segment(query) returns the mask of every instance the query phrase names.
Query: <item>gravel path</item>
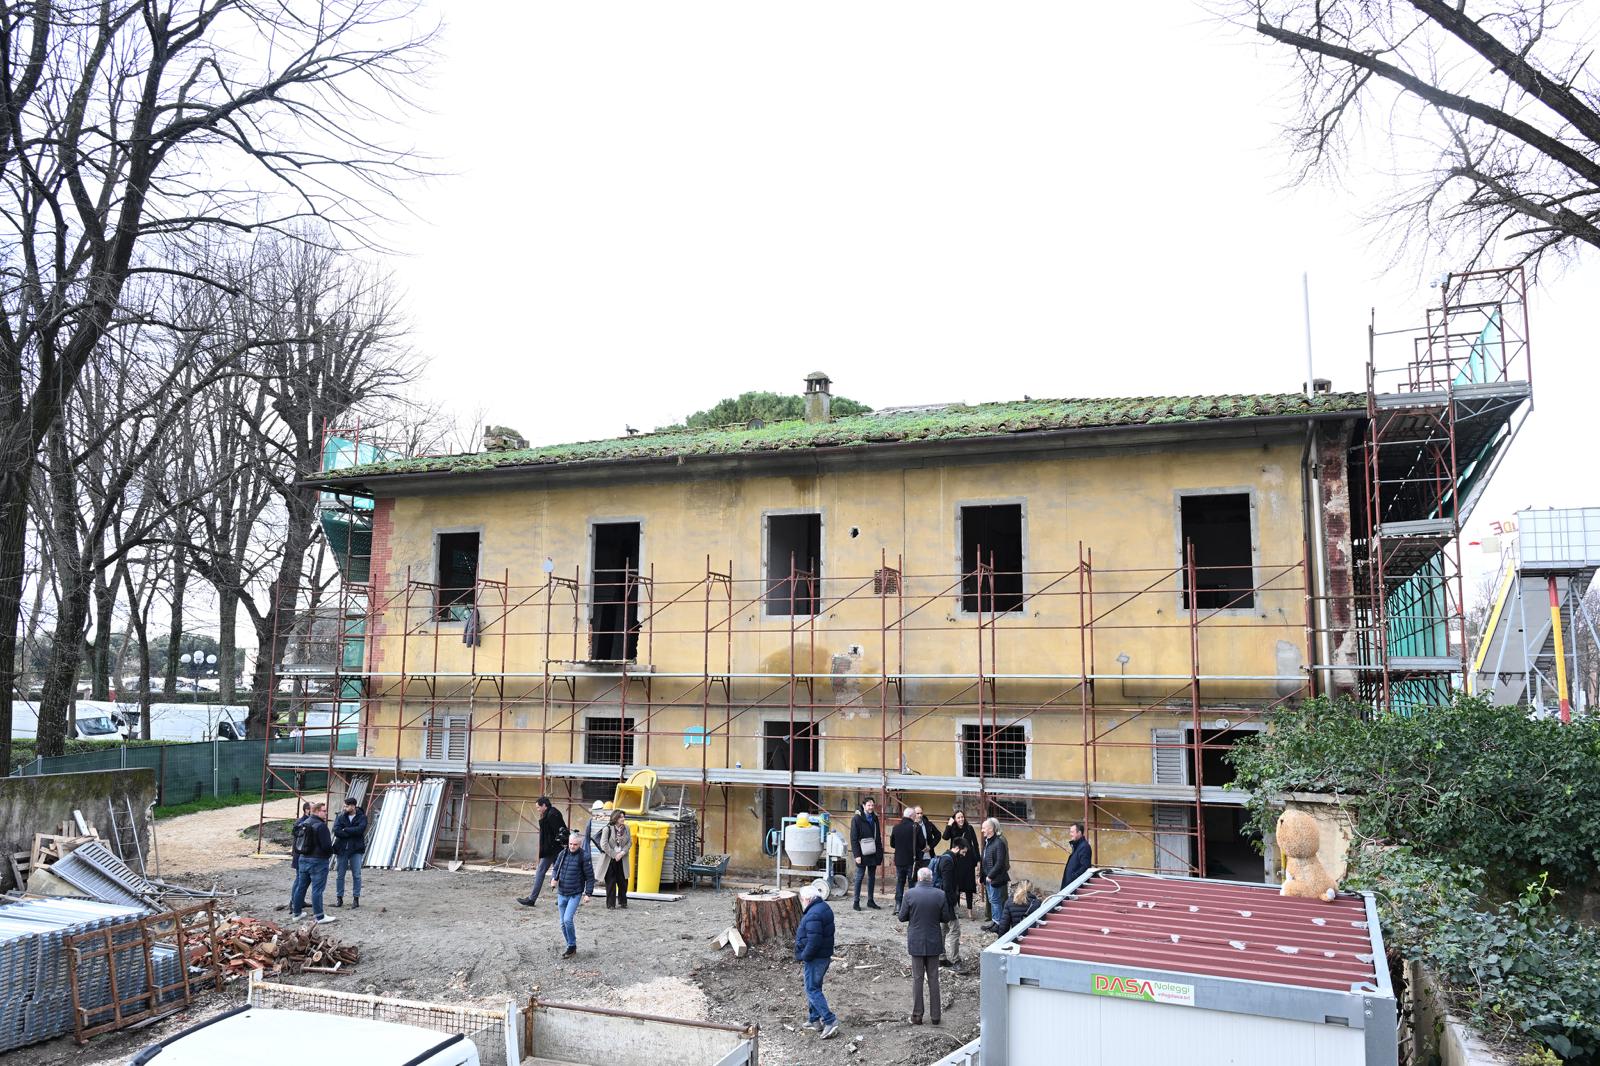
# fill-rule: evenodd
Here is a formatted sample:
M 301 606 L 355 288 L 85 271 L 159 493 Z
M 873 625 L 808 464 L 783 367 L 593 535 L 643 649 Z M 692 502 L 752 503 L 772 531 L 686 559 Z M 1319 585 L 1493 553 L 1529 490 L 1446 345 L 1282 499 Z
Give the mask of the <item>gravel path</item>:
M 155 829 L 161 877 L 181 884 L 188 878 L 207 880 L 219 872 L 260 868 L 270 863 L 280 863 L 289 850 L 268 841 L 263 844 L 261 854 L 257 856 L 255 836 L 243 837 L 241 832 L 258 824 L 262 812 L 258 803 L 163 819 L 156 823 Z M 267 820 L 292 818 L 296 811 L 296 801 L 293 797 L 269 802 L 266 806 Z

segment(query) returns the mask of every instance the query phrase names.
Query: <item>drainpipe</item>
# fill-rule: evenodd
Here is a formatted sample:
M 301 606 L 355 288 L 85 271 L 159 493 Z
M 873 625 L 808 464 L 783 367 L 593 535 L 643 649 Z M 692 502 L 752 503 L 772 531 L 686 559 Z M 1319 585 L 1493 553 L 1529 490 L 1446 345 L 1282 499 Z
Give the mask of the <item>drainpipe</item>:
M 1307 531 L 1306 558 L 1311 571 L 1313 594 L 1312 617 L 1316 662 L 1311 665 L 1312 692 L 1324 692 L 1332 688 L 1332 674 L 1317 668 L 1332 665 L 1328 613 L 1328 593 L 1326 569 L 1326 549 L 1322 517 L 1320 480 L 1317 475 L 1314 421 L 1308 420 L 1302 460 L 1302 491 L 1305 509 L 1305 527 Z
M 1308 538 L 1307 563 L 1312 569 L 1314 646 L 1317 662 L 1311 664 L 1311 691 L 1318 693 L 1319 678 L 1324 691 L 1332 688 L 1333 676 L 1317 669 L 1321 666 L 1331 666 L 1331 654 L 1325 536 L 1323 524 L 1322 496 L 1315 442 L 1316 428 L 1314 420 L 1308 419 L 1302 461 L 1302 491 L 1306 509 Z M 1305 392 L 1309 402 L 1315 397 L 1317 385 L 1314 375 L 1308 273 L 1302 273 L 1305 336 L 1306 368 Z

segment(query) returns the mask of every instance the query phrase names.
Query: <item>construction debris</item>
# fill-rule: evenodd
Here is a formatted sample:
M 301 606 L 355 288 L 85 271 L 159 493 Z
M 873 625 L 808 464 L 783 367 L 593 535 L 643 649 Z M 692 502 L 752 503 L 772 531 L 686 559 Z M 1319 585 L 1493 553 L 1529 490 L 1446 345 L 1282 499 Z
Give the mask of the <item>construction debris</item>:
M 135 907 L 157 907 L 161 893 L 157 887 L 128 866 L 100 841 L 95 839 L 81 843 L 69 853 L 48 867 L 51 874 L 78 888 L 85 895 L 106 902 Z
M 67 945 L 72 937 L 121 925 L 144 914 L 143 908 L 119 906 L 85 900 L 31 899 L 0 906 L 0 1052 L 74 1031 L 74 990 L 82 1013 L 102 1012 L 112 1003 L 111 978 L 107 966 L 70 966 Z M 122 994 L 147 992 L 152 974 L 158 986 L 170 982 L 180 969 L 176 952 L 156 950 L 151 957 L 150 968 L 118 964 L 116 978 Z
M 313 972 L 329 973 L 342 972 L 359 961 L 359 949 L 353 945 L 344 944 L 325 934 L 311 921 L 292 927 L 284 927 L 269 921 L 242 915 L 232 915 L 219 922 L 217 943 L 221 953 L 224 972 L 230 976 L 247 975 L 255 971 L 271 976 Z
M 716 948 L 732 946 L 736 958 L 744 958 L 748 952 L 748 947 L 745 941 L 736 928 L 730 926 L 712 942 Z

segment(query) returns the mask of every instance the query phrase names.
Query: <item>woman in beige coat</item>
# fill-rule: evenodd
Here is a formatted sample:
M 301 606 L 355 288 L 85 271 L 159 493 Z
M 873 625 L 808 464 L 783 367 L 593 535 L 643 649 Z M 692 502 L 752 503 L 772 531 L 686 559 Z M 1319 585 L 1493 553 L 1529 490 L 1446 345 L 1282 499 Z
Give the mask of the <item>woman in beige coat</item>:
M 627 909 L 627 889 L 629 878 L 629 856 L 631 848 L 631 833 L 625 821 L 625 812 L 618 810 L 613 812 L 610 821 L 598 834 L 598 854 L 596 858 L 596 874 L 606 887 L 606 905 L 609 910 L 618 906 Z

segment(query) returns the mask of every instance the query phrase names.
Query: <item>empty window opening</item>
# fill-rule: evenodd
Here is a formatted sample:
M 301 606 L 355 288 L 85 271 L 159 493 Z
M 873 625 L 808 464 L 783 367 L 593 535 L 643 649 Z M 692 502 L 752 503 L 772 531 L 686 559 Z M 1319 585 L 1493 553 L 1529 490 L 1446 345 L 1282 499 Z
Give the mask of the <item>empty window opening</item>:
M 1021 504 L 963 506 L 959 513 L 963 576 L 961 609 L 972 612 L 996 613 L 1019 612 L 1023 609 L 1023 513 Z M 984 569 L 980 577 L 980 562 Z
M 616 718 L 590 717 L 585 722 L 585 763 L 626 766 L 633 764 L 634 750 L 634 718 Z
M 466 610 L 474 605 L 474 589 L 478 574 L 480 543 L 480 534 L 475 531 L 437 534 L 437 563 L 436 618 L 445 621 L 462 620 L 466 615 Z
M 820 735 L 815 726 L 808 722 L 768 721 L 763 724 L 763 766 L 766 770 L 809 772 L 820 769 Z M 814 813 L 822 810 L 819 791 L 812 788 L 796 788 L 792 790 L 783 785 L 775 785 L 765 789 L 763 808 L 764 833 L 778 827 L 784 817 L 791 817 L 800 813 Z
M 1205 846 L 1205 868 L 1201 876 L 1241 881 L 1261 882 L 1265 880 L 1265 862 L 1247 835 L 1248 812 L 1242 807 L 1206 804 L 1201 825 Z M 1225 786 L 1235 780 L 1237 771 L 1227 758 L 1233 746 L 1243 738 L 1253 735 L 1253 730 L 1229 728 L 1201 730 L 1200 755 L 1202 781 L 1207 786 Z M 1186 784 L 1192 784 L 1194 771 L 1193 749 L 1184 751 Z M 1183 727 L 1183 742 L 1193 744 L 1194 731 L 1192 727 Z
M 766 614 L 776 616 L 818 614 L 820 605 L 822 516 L 817 513 L 777 514 L 767 516 L 767 581 Z
M 1255 607 L 1250 496 L 1246 493 L 1186 495 L 1181 498 L 1181 533 L 1185 551 L 1183 571 L 1184 607 L 1191 607 L 1187 551 L 1192 545 L 1196 587 L 1192 606 L 1198 610 L 1247 609 Z
M 591 623 L 590 658 L 596 661 L 632 661 L 636 659 L 639 639 L 639 576 L 641 528 L 638 522 L 596 523 L 592 528 L 593 550 L 591 572 L 593 577 Z

